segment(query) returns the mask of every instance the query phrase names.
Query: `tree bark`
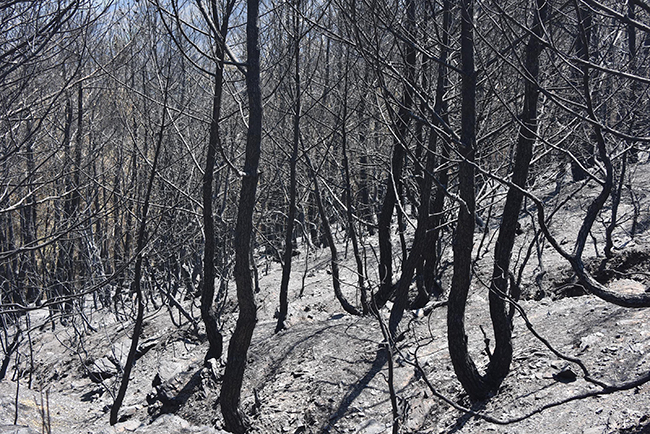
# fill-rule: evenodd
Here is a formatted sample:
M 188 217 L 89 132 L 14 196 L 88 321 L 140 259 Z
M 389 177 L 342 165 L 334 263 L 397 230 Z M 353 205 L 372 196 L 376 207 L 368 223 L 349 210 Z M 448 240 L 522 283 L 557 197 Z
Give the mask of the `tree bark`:
M 325 211 L 317 177 L 308 155 L 305 154 L 311 177 L 314 184 L 314 194 L 322 224 L 323 231 L 330 249 L 331 255 L 331 267 L 334 291 L 337 299 L 345 311 L 352 315 L 361 315 L 358 309 L 348 302 L 341 291 L 339 267 L 338 266 L 338 253 L 327 215 Z
M 235 262 L 234 275 L 237 288 L 237 296 L 239 312 L 235 330 L 231 338 L 228 350 L 228 356 L 221 393 L 221 408 L 225 423 L 226 430 L 240 434 L 246 432 L 248 426 L 239 410 L 241 391 L 248 350 L 257 319 L 250 260 L 251 235 L 253 231 L 253 215 L 259 174 L 258 170 L 261 151 L 262 121 L 262 102 L 260 84 L 260 58 L 258 21 L 259 11 L 259 0 L 247 0 L 247 63 L 246 82 L 249 106 L 249 120 L 246 145 L 246 152 L 234 239 L 235 249 Z
M 275 332 L 276 333 L 286 328 L 285 322 L 288 314 L 288 289 L 292 264 L 293 252 L 293 236 L 296 214 L 296 197 L 297 191 L 296 169 L 300 136 L 301 96 L 300 73 L 300 29 L 299 22 L 300 0 L 296 0 L 294 12 L 294 61 L 294 84 L 295 90 L 292 151 L 290 158 L 290 174 L 289 197 L 289 205 L 285 238 L 285 249 L 283 253 L 283 267 L 281 280 L 279 314 Z
M 216 56 L 213 100 L 209 139 L 206 156 L 205 170 L 202 182 L 203 204 L 203 218 L 205 238 L 203 266 L 203 274 L 201 298 L 201 316 L 206 328 L 209 347 L 204 359 L 206 363 L 212 358 L 219 359 L 223 351 L 223 337 L 219 330 L 218 319 L 213 307 L 215 292 L 215 246 L 216 236 L 215 232 L 212 200 L 213 196 L 214 172 L 217 151 L 221 146 L 220 118 L 223 87 L 224 46 L 228 30 L 229 17 L 233 6 L 233 2 L 228 2 L 224 11 L 218 35 L 214 35 Z M 219 22 L 217 6 L 213 1 L 211 5 L 215 24 Z
M 405 82 L 403 86 L 403 94 L 396 121 L 397 132 L 392 155 L 390 172 L 387 181 L 387 188 L 378 220 L 378 230 L 380 255 L 379 262 L 379 288 L 372 301 L 372 309 L 379 309 L 386 303 L 393 291 L 393 273 L 392 269 L 393 255 L 390 229 L 393 212 L 397 201 L 401 198 L 402 186 L 401 180 L 406 150 L 405 140 L 410 118 L 409 112 L 413 104 L 413 84 L 415 75 L 416 53 L 413 44 L 407 44 L 405 48 Z M 413 35 L 414 23 L 414 0 L 409 0 L 407 6 L 407 26 Z M 403 223 L 401 212 L 398 208 L 398 221 L 401 232 Z M 405 251 L 405 245 L 403 241 L 401 246 Z M 404 260 L 407 255 L 403 255 Z
M 464 319 L 466 304 L 472 276 L 471 268 L 475 218 L 475 193 L 474 166 L 476 110 L 476 72 L 474 67 L 473 0 L 461 0 L 461 61 L 462 67 L 461 100 L 461 142 L 458 147 L 461 159 L 458 172 L 459 194 L 462 201 L 458 216 L 453 250 L 454 266 L 450 294 L 449 293 L 447 322 L 449 351 L 456 375 L 471 399 L 478 400 L 485 399 L 488 395 L 489 390 L 468 352 Z
M 124 369 L 119 389 L 110 412 L 110 424 L 115 425 L 118 421 L 118 414 L 126 393 L 130 379 L 131 372 L 136 358 L 139 339 L 143 327 L 144 305 L 144 298 L 141 286 L 143 255 L 147 235 L 146 231 L 147 219 L 153 185 L 154 180 L 156 176 L 159 156 L 163 141 L 167 107 L 167 100 L 168 92 L 166 92 L 164 105 L 161 111 L 162 115 L 162 120 L 147 188 L 144 199 L 141 222 L 139 227 L 137 243 L 137 258 L 135 264 L 133 284 L 136 296 L 137 311 L 131 343 Z

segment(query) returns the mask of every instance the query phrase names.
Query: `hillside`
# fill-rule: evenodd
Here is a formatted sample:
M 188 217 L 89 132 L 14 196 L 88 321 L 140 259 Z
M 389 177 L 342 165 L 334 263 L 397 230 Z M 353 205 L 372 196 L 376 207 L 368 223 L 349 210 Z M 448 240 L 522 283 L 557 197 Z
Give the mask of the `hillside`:
M 140 352 L 121 414 L 121 422 L 110 428 L 107 415 L 119 381 L 118 368 L 126 359 L 132 325 L 106 310 L 85 312 L 87 316 L 52 329 L 44 309 L 31 312 L 30 346 L 24 345 L 20 352 L 20 384 L 13 380 L 14 362 L 6 379 L 0 383 L 0 422 L 13 425 L 17 405 L 17 423 L 40 433 L 43 426 L 42 410 L 49 403 L 49 415 L 44 416 L 53 433 L 217 433 L 222 424 L 218 401 L 223 359 L 209 369 L 201 366 L 206 347 L 204 334 L 172 309 L 177 327 L 171 320 L 169 307 L 149 305 L 141 338 Z M 388 367 L 384 342 L 377 318 L 347 316 L 334 297 L 328 266 L 328 249 L 312 250 L 305 271 L 304 252 L 297 256 L 290 292 L 289 328 L 273 335 L 281 269 L 277 261 L 259 263 L 261 292 L 257 294 L 258 322 L 248 360 L 242 406 L 256 433 L 346 433 L 375 434 L 391 432 L 391 407 L 387 385 Z M 439 433 L 634 433 L 650 431 L 650 382 L 629 390 L 574 400 L 569 399 L 599 389 L 586 381 L 580 367 L 560 359 L 529 332 L 520 314 L 515 315 L 513 368 L 496 396 L 484 403 L 470 403 L 453 373 L 447 350 L 445 302 L 439 302 L 427 311 L 409 311 L 402 323 L 404 334 L 395 357 L 395 385 L 403 421 L 402 432 Z M 628 309 L 610 305 L 590 295 L 578 295 L 569 266 L 547 249 L 544 258 L 545 272 L 539 288 L 532 269 L 524 281 L 528 296 L 521 304 L 536 331 L 563 354 L 580 358 L 593 377 L 613 385 L 648 373 L 650 366 L 650 313 L 645 309 Z M 647 289 L 650 273 L 650 235 L 645 228 L 632 242 L 621 231 L 616 241 L 626 247 L 603 266 L 602 258 L 591 258 L 591 265 L 609 285 L 622 291 Z M 490 271 L 490 254 L 486 252 L 476 264 L 477 274 L 468 304 L 467 325 L 471 350 L 480 368 L 487 362 L 482 328 L 491 338 L 486 289 L 479 283 Z M 431 386 L 456 403 L 497 419 L 510 419 L 535 413 L 518 422 L 500 426 L 465 414 L 436 398 L 413 363 L 421 365 Z M 570 240 L 590 190 L 574 197 L 559 217 L 567 223 L 562 228 Z M 235 316 L 234 301 L 226 306 L 224 334 L 230 336 Z M 353 258 L 343 259 L 344 282 L 352 282 Z M 198 306 L 185 299 L 184 308 L 198 318 Z M 346 297 L 357 297 L 353 285 L 345 285 Z M 25 432 L 6 427 L 1 432 Z M 387 320 L 390 304 L 381 313 Z M 298 297 L 304 277 L 304 296 Z M 642 205 L 646 211 L 649 201 L 645 196 Z M 525 218 L 521 226 L 528 231 Z

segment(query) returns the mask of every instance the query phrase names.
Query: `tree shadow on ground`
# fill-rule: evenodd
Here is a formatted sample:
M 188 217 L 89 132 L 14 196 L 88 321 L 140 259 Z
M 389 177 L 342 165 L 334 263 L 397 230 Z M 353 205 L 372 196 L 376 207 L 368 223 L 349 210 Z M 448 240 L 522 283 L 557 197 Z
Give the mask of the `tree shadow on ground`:
M 451 433 L 459 432 L 474 416 L 470 414 L 466 413 L 457 419 L 455 423 L 448 432 Z M 487 403 L 487 399 L 486 401 L 481 401 L 473 403 L 470 408 L 473 411 L 478 413 L 485 409 Z
M 320 432 L 329 432 L 330 428 L 345 416 L 350 406 L 354 401 L 369 384 L 376 375 L 380 372 L 387 361 L 387 353 L 386 348 L 382 347 L 377 350 L 376 356 L 368 372 L 358 381 L 350 386 L 350 388 L 342 399 L 338 408 L 332 415 L 326 423 L 321 427 Z
M 276 344 L 273 348 L 281 354 L 272 360 L 270 364 L 263 369 L 265 373 L 262 378 L 257 381 L 256 392 L 260 393 L 264 390 L 266 386 L 273 383 L 283 363 L 288 359 L 291 354 L 299 349 L 304 345 L 309 346 L 309 341 L 316 340 L 320 336 L 336 328 L 341 327 L 338 323 L 317 329 L 316 331 L 306 330 L 301 331 L 304 335 L 294 342 L 286 346 L 277 344 L 277 340 L 284 338 L 288 335 L 282 336 L 290 332 L 285 331 L 278 334 L 273 335 Z

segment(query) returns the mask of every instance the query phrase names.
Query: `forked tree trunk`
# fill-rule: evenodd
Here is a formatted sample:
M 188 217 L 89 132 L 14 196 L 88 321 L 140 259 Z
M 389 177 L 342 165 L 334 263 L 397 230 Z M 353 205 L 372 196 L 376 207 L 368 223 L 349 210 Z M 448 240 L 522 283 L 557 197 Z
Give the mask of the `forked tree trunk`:
M 461 0 L 461 56 L 462 72 L 461 95 L 461 142 L 458 147 L 461 158 L 458 171 L 459 195 L 462 201 L 458 215 L 453 252 L 454 266 L 450 294 L 449 293 L 447 322 L 449 351 L 455 372 L 464 389 L 472 399 L 480 400 L 487 397 L 489 390 L 468 352 L 467 339 L 465 332 L 465 312 L 472 274 L 471 269 L 473 242 L 475 223 L 475 191 L 474 168 L 476 109 L 476 72 L 474 67 L 473 0 Z

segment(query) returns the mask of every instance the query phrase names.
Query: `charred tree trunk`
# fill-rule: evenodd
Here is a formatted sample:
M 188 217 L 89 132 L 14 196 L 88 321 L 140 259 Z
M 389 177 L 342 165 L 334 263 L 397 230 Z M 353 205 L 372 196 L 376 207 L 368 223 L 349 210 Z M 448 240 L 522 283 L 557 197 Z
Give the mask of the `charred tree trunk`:
M 59 212 L 60 226 L 65 233 L 61 238 L 58 247 L 54 276 L 55 281 L 53 285 L 53 297 L 59 297 L 66 296 L 72 294 L 71 287 L 74 276 L 73 263 L 74 248 L 73 241 L 70 231 L 73 225 L 72 221 L 73 217 L 73 201 L 71 192 L 73 188 L 73 182 L 69 174 L 64 179 L 63 190 L 63 206 L 62 213 Z M 70 150 L 73 119 L 72 100 L 68 97 L 65 110 L 66 116 L 64 128 L 63 147 L 66 161 L 70 162 L 72 159 Z M 71 307 L 67 302 L 56 306 L 59 310 L 68 312 L 71 311 Z
M 370 236 L 374 235 L 374 215 L 373 206 L 370 199 L 370 189 L 367 170 L 368 158 L 366 154 L 367 150 L 367 136 L 369 129 L 367 124 L 368 120 L 364 118 L 366 110 L 366 103 L 365 98 L 361 98 L 358 109 L 359 125 L 359 136 L 358 134 L 359 146 L 363 153 L 359 158 L 359 188 L 360 208 L 358 212 L 360 216 L 367 224 L 367 229 Z M 366 75 L 366 82 L 368 77 Z
M 427 249 L 428 234 L 430 221 L 429 216 L 433 180 L 432 176 L 435 168 L 435 150 L 438 134 L 433 127 L 429 133 L 427 146 L 420 150 L 420 154 L 425 153 L 425 167 L 419 166 L 422 179 L 420 185 L 421 195 L 418 213 L 417 225 L 412 246 L 407 258 L 403 264 L 401 277 L 397 285 L 395 302 L 391 311 L 388 330 L 391 336 L 395 336 L 398 325 L 408 304 L 408 293 L 413 276 L 417 267 L 424 265 L 424 256 Z M 438 117 L 445 109 L 445 104 L 443 99 L 446 82 L 446 69 L 445 65 L 448 51 L 447 45 L 444 41 L 441 50 L 441 60 L 437 86 L 436 101 L 434 109 Z M 449 4 L 446 4 L 443 13 L 443 32 L 448 32 L 449 24 Z M 429 298 L 425 290 L 418 294 L 417 304 L 423 306 Z M 424 66 L 426 66 L 429 60 L 424 58 Z M 414 4 L 410 2 L 409 7 L 413 8 Z M 414 10 L 411 14 L 414 22 Z M 426 264 L 430 266 L 434 264 Z
M 344 86 L 343 99 L 342 122 L 342 132 L 341 136 L 342 142 L 342 150 L 344 174 L 344 181 L 347 209 L 347 218 L 348 232 L 353 248 L 353 252 L 355 260 L 357 275 L 358 288 L 361 294 L 362 315 L 367 315 L 370 310 L 370 305 L 368 297 L 368 291 L 366 287 L 364 270 L 356 231 L 354 221 L 353 200 L 348 153 L 347 133 L 346 122 L 348 114 L 348 102 L 347 98 L 349 85 L 348 76 L 348 71 L 349 57 L 346 52 L 346 65 Z
M 589 47 L 591 38 L 592 14 L 589 7 L 574 2 L 578 18 L 578 33 L 575 40 L 576 56 L 582 60 L 588 59 L 589 55 Z M 572 176 L 574 181 L 581 181 L 589 178 L 589 173 L 584 169 L 594 167 L 595 161 L 596 150 L 591 139 L 585 140 L 580 144 L 577 157 L 581 160 L 582 165 L 572 160 L 571 165 Z M 583 86 L 584 67 L 577 63 L 574 73 L 575 85 L 578 89 Z
M 228 350 L 228 356 L 221 393 L 221 408 L 227 430 L 239 434 L 245 433 L 248 425 L 239 409 L 241 391 L 248 350 L 257 319 L 250 259 L 251 237 L 253 230 L 253 215 L 259 174 L 258 170 L 261 151 L 262 125 L 262 101 L 260 85 L 260 56 L 258 18 L 259 14 L 259 0 L 247 0 L 247 61 L 246 84 L 248 92 L 249 112 L 249 121 L 246 146 L 246 152 L 234 240 L 235 250 L 235 262 L 234 275 L 237 288 L 237 296 L 239 312 L 235 330 L 231 338 Z
M 392 267 L 393 255 L 390 229 L 393 212 L 397 201 L 401 199 L 402 193 L 402 184 L 401 180 L 406 151 L 406 136 L 410 118 L 409 112 L 413 104 L 413 86 L 415 74 L 416 54 L 413 44 L 407 44 L 405 58 L 405 82 L 403 88 L 403 94 L 396 121 L 397 132 L 392 155 L 390 172 L 388 176 L 386 192 L 378 220 L 378 230 L 380 255 L 379 262 L 379 288 L 372 301 L 372 309 L 378 309 L 384 305 L 393 291 L 393 271 Z M 407 7 L 407 25 L 413 34 L 415 16 L 413 0 L 409 0 Z M 402 232 L 403 218 L 400 208 L 398 211 L 398 223 Z M 402 236 L 402 247 L 405 251 L 405 244 L 403 240 L 403 231 Z
M 612 238 L 613 233 L 617 225 L 618 215 L 618 210 L 623 190 L 626 171 L 628 161 L 633 162 L 637 161 L 638 157 L 634 146 L 630 146 L 629 149 L 624 152 L 620 166 L 620 170 L 617 188 L 612 191 L 611 220 L 606 229 L 606 241 L 604 252 L 607 259 L 611 258 L 615 255 L 612 250 L 614 246 Z M 628 23 L 627 30 L 628 53 L 631 70 L 634 70 L 637 62 L 636 55 L 636 30 L 633 24 Z M 627 16 L 632 20 L 636 18 L 634 0 L 628 0 L 628 11 Z M 636 80 L 629 86 L 629 100 L 633 101 L 638 88 Z M 632 120 L 629 129 L 632 130 L 634 125 Z
M 278 320 L 275 331 L 277 333 L 286 328 L 285 322 L 288 312 L 288 289 L 292 264 L 293 250 L 293 236 L 297 209 L 296 204 L 297 187 L 296 172 L 300 134 L 301 99 L 300 68 L 300 29 L 299 22 L 300 0 L 296 0 L 293 19 L 294 39 L 294 84 L 295 90 L 292 151 L 290 158 L 290 174 L 289 197 L 289 205 L 285 237 L 285 249 L 283 255 L 283 267 L 281 280 L 279 313 Z
M 144 298 L 141 286 L 143 255 L 143 251 L 147 241 L 147 233 L 146 231 L 147 219 L 154 179 L 156 175 L 159 156 L 163 141 L 167 107 L 167 100 L 168 92 L 165 92 L 165 102 L 161 111 L 162 115 L 162 119 L 158 138 L 143 204 L 142 215 L 138 233 L 137 244 L 137 258 L 135 264 L 133 284 L 136 296 L 137 312 L 131 343 L 124 369 L 119 389 L 110 412 L 110 424 L 113 425 L 118 422 L 118 414 L 126 393 L 130 379 L 131 372 L 135 363 L 139 339 L 143 327 L 144 305 Z
M 26 176 L 27 180 L 27 196 L 26 205 L 20 210 L 20 214 L 22 245 L 30 248 L 36 239 L 36 221 L 37 221 L 35 192 L 33 184 L 35 172 L 35 166 L 33 144 L 31 139 L 27 141 L 25 150 L 26 156 L 27 172 Z M 20 294 L 20 299 L 28 303 L 34 302 L 38 294 L 31 278 L 37 273 L 36 266 L 36 259 L 33 251 L 28 250 L 24 255 L 20 264 L 18 280 L 24 292 Z M 31 131 L 31 124 L 27 129 Z M 27 135 L 32 135 L 29 131 Z
M 423 274 L 422 278 L 424 289 L 427 295 L 441 296 L 443 291 L 437 281 L 439 262 L 440 239 L 441 225 L 443 221 L 445 197 L 445 192 L 448 182 L 448 171 L 447 166 L 449 159 L 449 152 L 447 140 L 438 140 L 443 138 L 438 136 L 438 132 L 432 131 L 431 134 L 435 134 L 435 142 L 441 142 L 439 148 L 439 164 L 442 168 L 440 172 L 427 226 L 427 248 L 423 251 L 422 262 Z M 441 122 L 436 119 L 438 115 L 444 124 L 448 123 L 447 102 L 443 99 L 449 85 L 448 70 L 446 65 L 449 55 L 449 37 L 451 22 L 451 0 L 444 0 L 443 5 L 443 17 L 442 40 L 436 88 L 435 118 L 434 123 L 440 126 Z M 431 150 L 436 146 L 430 144 Z
M 305 156 L 314 187 L 314 194 L 322 224 L 323 231 L 330 249 L 331 255 L 331 267 L 334 291 L 337 299 L 345 311 L 352 315 L 361 315 L 358 309 L 348 302 L 342 293 L 341 289 L 338 262 L 338 252 L 336 248 L 335 242 L 327 216 L 323 202 L 316 173 L 307 154 Z
M 461 159 L 458 175 L 459 193 L 462 202 L 459 210 L 453 250 L 454 266 L 450 294 L 449 293 L 447 322 L 449 351 L 455 372 L 464 389 L 472 399 L 479 400 L 487 397 L 489 389 L 477 369 L 468 352 L 467 339 L 465 332 L 465 311 L 472 274 L 471 268 L 475 218 L 475 192 L 474 167 L 476 111 L 476 73 L 474 65 L 473 8 L 473 0 L 461 0 L 461 56 L 462 72 L 461 95 L 461 115 L 462 119 L 461 142 L 458 146 Z
M 214 225 L 213 206 L 213 195 L 214 171 L 217 151 L 221 146 L 220 118 L 223 87 L 224 46 L 227 34 L 230 15 L 234 2 L 228 2 L 222 18 L 219 33 L 214 35 L 216 55 L 216 68 L 215 72 L 213 101 L 209 140 L 206 157 L 205 171 L 203 177 L 203 218 L 205 238 L 203 265 L 203 275 L 201 297 L 201 316 L 206 328 L 209 346 L 203 362 L 207 363 L 210 358 L 219 359 L 223 351 L 223 338 L 219 328 L 217 315 L 213 308 L 215 293 L 215 269 L 216 237 Z M 215 25 L 219 22 L 217 5 L 212 2 L 212 12 Z
M 427 152 L 426 166 L 423 172 L 424 177 L 421 200 L 418 213 L 417 226 L 412 246 L 407 258 L 403 265 L 400 279 L 397 285 L 395 302 L 391 310 L 389 321 L 389 333 L 391 337 L 395 336 L 397 327 L 403 316 L 403 313 L 408 303 L 408 295 L 411 282 L 416 268 L 426 247 L 426 239 L 428 224 L 428 215 L 432 184 L 432 179 L 431 175 L 434 171 L 435 161 L 433 150 L 435 143 L 435 133 L 431 130 L 430 137 L 429 148 Z
M 491 358 L 487 374 L 487 379 L 493 391 L 497 389 L 509 371 L 512 358 L 512 321 L 507 308 L 506 297 L 511 296 L 508 286 L 511 258 L 523 197 L 522 189 L 525 189 L 537 131 L 537 111 L 539 91 L 537 83 L 539 74 L 539 59 L 542 48 L 540 41 L 543 36 L 543 24 L 546 20 L 547 12 L 547 0 L 537 0 L 537 11 L 532 35 L 527 44 L 525 52 L 525 71 L 524 100 L 512 178 L 512 183 L 517 187 L 509 187 L 495 249 L 494 266 L 489 296 L 490 310 L 495 338 L 495 349 Z

